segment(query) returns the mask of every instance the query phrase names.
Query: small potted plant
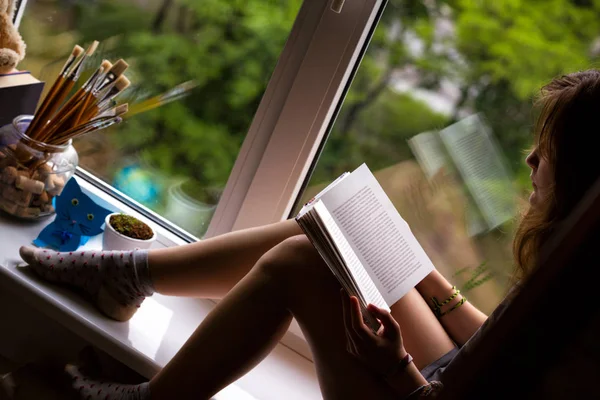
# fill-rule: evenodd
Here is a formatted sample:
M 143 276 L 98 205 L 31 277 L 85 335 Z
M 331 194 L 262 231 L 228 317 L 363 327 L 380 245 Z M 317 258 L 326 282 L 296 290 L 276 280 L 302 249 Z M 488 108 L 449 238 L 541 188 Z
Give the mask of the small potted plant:
M 137 248 L 142 249 L 148 249 L 156 239 L 156 234 L 153 229 L 143 222 L 132 216 L 120 213 L 112 213 L 105 218 L 106 226 L 103 237 L 103 250 L 132 250 Z

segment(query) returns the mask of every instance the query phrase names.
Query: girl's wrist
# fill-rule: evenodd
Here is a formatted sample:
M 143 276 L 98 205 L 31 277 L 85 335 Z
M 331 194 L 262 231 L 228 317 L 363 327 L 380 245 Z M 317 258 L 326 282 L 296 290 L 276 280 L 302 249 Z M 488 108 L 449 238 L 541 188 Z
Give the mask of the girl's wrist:
M 400 359 L 404 359 L 408 354 L 408 353 L 404 347 L 403 345 L 399 350 L 398 354 Z
M 411 355 L 407 353 L 405 349 L 402 347 L 398 353 L 398 357 L 394 360 L 392 364 L 388 366 L 385 370 L 381 371 L 381 374 L 385 379 L 390 378 L 406 369 L 410 363 L 412 363 L 413 359 Z
M 408 396 L 416 390 L 428 383 L 413 362 L 410 362 L 406 367 L 398 371 L 392 375 L 384 378 L 386 382 L 398 396 L 402 399 Z

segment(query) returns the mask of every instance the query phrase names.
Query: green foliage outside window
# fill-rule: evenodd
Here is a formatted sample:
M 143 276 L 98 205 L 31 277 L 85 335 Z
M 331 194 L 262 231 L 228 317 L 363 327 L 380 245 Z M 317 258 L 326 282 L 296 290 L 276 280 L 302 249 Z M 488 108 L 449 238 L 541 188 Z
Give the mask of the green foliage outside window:
M 411 157 L 405 139 L 424 130 L 442 127 L 458 118 L 463 109 L 483 112 L 490 122 L 513 168 L 519 170 L 523 157 L 521 152 L 531 141 L 532 97 L 543 83 L 559 73 L 590 67 L 596 58 L 598 33 L 600 29 L 600 3 L 569 0 L 516 0 L 497 2 L 466 0 L 424 1 L 390 0 L 331 136 L 328 152 L 321 160 L 316 176 L 324 180 L 363 161 L 376 165 L 383 160 L 388 164 Z M 125 155 L 138 152 L 146 163 L 168 175 L 192 177 L 206 187 L 223 186 L 228 175 L 300 6 L 300 0 L 194 1 L 190 0 L 122 1 L 63 1 L 40 0 L 31 2 L 23 27 L 26 41 L 36 30 L 61 37 L 70 32 L 72 41 L 103 40 L 103 56 L 125 57 L 131 64 L 139 91 L 135 95 L 156 95 L 186 80 L 194 79 L 198 87 L 184 100 L 132 118 L 123 128 L 124 133 L 111 137 Z M 446 78 L 459 85 L 460 97 L 451 115 L 441 115 L 429 109 L 427 103 L 394 92 L 390 87 L 394 74 L 409 66 L 417 67 L 419 73 L 418 87 L 435 91 Z M 68 45 L 50 47 L 50 55 L 46 40 L 43 46 L 30 43 L 30 56 L 55 61 L 70 49 Z M 61 23 L 48 23 L 44 15 L 50 8 Z M 416 39 L 422 43 L 419 52 L 411 48 Z

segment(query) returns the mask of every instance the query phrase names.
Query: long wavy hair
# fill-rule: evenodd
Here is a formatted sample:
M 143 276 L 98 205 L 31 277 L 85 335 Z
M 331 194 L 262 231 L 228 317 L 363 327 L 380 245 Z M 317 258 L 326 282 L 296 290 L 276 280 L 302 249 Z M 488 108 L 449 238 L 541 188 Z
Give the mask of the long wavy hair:
M 527 276 L 533 269 L 541 247 L 557 228 L 558 224 L 568 216 L 578 202 L 600 175 L 600 70 L 588 70 L 562 76 L 553 80 L 542 88 L 537 103 L 539 113 L 534 130 L 535 142 L 539 155 L 549 163 L 553 172 L 553 183 L 548 195 L 525 213 L 517 230 L 513 244 L 513 251 L 516 265 L 515 278 L 520 279 Z

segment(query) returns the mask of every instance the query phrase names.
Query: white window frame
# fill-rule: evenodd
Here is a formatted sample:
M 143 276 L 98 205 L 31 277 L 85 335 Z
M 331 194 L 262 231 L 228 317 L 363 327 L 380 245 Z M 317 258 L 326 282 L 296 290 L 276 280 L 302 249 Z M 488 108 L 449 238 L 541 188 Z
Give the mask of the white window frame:
M 13 0 L 17 2 L 16 3 L 15 12 L 13 18 L 13 24 L 14 24 L 16 28 L 18 28 L 20 24 L 22 18 L 27 5 L 27 0 Z
M 295 43 L 291 43 L 303 56 L 292 81 L 286 81 L 287 94 L 281 108 L 276 111 L 262 102 L 250 132 L 263 112 L 268 115 L 269 140 L 261 154 L 261 158 L 245 191 L 238 191 L 235 198 L 237 213 L 228 207 L 227 198 L 219 206 L 208 231 L 209 236 L 279 221 L 288 217 L 307 177 L 320 147 L 341 105 L 345 93 L 365 51 L 372 33 L 385 6 L 387 0 L 346 0 L 339 14 L 331 9 L 331 0 L 322 11 L 318 23 L 310 33 L 307 29 L 295 33 L 301 35 Z M 307 44 L 302 40 L 310 34 L 310 40 Z M 305 4 L 312 4 L 314 0 L 306 0 Z

